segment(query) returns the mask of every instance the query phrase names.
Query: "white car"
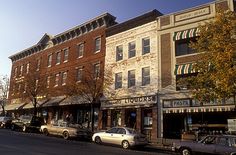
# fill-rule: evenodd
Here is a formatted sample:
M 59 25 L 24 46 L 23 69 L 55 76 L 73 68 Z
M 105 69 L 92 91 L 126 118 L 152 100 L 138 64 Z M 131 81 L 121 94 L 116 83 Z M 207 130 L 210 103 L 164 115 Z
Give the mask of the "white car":
M 98 144 L 104 143 L 111 144 L 120 145 L 125 149 L 135 146 L 144 146 L 148 144 L 148 142 L 146 136 L 140 133 L 139 133 L 133 129 L 125 127 L 114 127 L 104 132 L 100 132 L 93 134 L 92 139 L 92 141 Z

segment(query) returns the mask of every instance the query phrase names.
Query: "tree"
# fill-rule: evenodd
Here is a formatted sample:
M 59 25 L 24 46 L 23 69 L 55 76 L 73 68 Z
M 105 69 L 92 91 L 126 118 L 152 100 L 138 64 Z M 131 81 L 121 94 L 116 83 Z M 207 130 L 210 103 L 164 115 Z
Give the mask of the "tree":
M 29 71 L 25 74 L 21 84 L 24 88 L 23 88 L 24 90 L 19 92 L 19 94 L 22 98 L 24 100 L 30 100 L 33 105 L 33 113 L 35 117 L 37 114 L 37 110 L 38 100 L 43 97 L 47 96 L 47 92 L 48 94 L 46 83 L 47 85 L 46 78 L 46 77 L 42 75 L 38 69 L 38 64 L 35 63 L 37 62 L 31 62 L 30 64 Z
M 82 67 L 84 68 L 80 68 L 80 75 L 76 74 L 72 74 L 68 77 L 68 81 L 66 85 L 63 90 L 67 96 L 73 96 L 78 97 L 86 103 L 89 104 L 91 108 L 90 115 L 91 120 L 88 120 L 88 129 L 91 121 L 91 130 L 94 131 L 94 108 L 95 104 L 99 104 L 104 92 L 108 92 L 111 84 L 112 84 L 112 77 L 111 70 L 107 69 L 103 72 L 101 72 L 102 70 L 99 65 L 97 66 L 93 64 L 87 64 L 89 65 Z
M 204 25 L 199 27 L 200 31 L 198 41 L 191 44 L 191 48 L 193 48 L 198 55 L 197 61 L 194 66 L 194 70 L 199 73 L 195 76 L 191 77 L 186 80 L 192 91 L 194 97 L 201 101 L 210 101 L 216 99 L 227 99 L 235 95 L 236 91 L 236 36 L 236 16 L 235 12 L 229 11 L 221 11 L 216 15 L 215 19 L 209 22 Z
M 5 76 L 1 76 L 0 79 L 0 106 L 1 106 L 3 110 L 2 114 L 3 113 L 4 116 L 5 114 L 5 106 L 7 101 L 9 89 L 10 82 L 8 77 L 6 74 Z

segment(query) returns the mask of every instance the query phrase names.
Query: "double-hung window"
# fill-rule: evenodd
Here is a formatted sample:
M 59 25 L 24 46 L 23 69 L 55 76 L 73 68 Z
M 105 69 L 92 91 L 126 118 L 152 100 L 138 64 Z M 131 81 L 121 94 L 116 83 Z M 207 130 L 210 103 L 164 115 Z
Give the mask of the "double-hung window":
M 69 48 L 65 48 L 67 49 L 64 49 L 64 62 L 67 62 L 68 60 L 69 52 Z
M 29 72 L 30 63 L 27 63 L 26 66 L 26 74 L 30 73 Z
M 56 65 L 60 64 L 61 62 L 61 52 L 57 52 L 56 55 Z
M 63 72 L 62 75 L 62 85 L 66 85 L 67 73 L 68 72 Z
M 122 87 L 122 73 L 120 72 L 121 73 L 116 73 L 115 76 L 115 89 L 123 88 Z
M 59 84 L 59 80 L 60 74 L 58 72 L 55 76 L 55 83 L 54 87 L 57 87 Z
M 95 65 L 94 63 L 94 78 L 99 78 L 100 74 L 100 63 L 96 63 Z
M 131 88 L 129 87 L 135 86 L 135 70 L 131 70 L 129 71 L 128 72 L 128 88 Z
M 37 62 L 36 71 L 39 71 L 40 69 L 41 59 L 37 59 Z
M 23 74 L 23 65 L 21 65 L 20 68 L 20 76 L 24 75 Z
M 48 56 L 47 63 L 47 67 L 51 67 L 52 63 L 52 54 L 51 54 L 49 55 Z
M 116 61 L 119 61 L 123 59 L 123 47 L 124 46 L 120 45 L 116 47 Z
M 84 43 L 79 43 L 81 44 L 77 45 L 77 53 L 78 51 L 77 55 L 78 53 L 78 58 L 79 58 L 83 57 L 84 51 Z
M 77 82 L 81 82 L 82 80 L 82 78 L 83 68 L 81 67 L 77 69 L 77 75 L 76 79 L 77 77 Z
M 47 76 L 47 80 L 46 83 L 47 81 L 47 86 L 45 87 L 49 88 L 50 86 L 50 76 Z
M 142 55 L 149 53 L 150 53 L 150 40 L 147 36 L 147 38 L 143 38 L 142 41 Z
M 144 86 L 150 84 L 150 67 L 146 67 L 142 68 L 142 86 Z
M 128 45 L 128 58 L 131 58 L 136 56 L 136 47 L 135 42 L 130 42 Z
M 98 52 L 100 52 L 101 48 L 101 37 L 99 37 L 95 39 L 95 53 Z

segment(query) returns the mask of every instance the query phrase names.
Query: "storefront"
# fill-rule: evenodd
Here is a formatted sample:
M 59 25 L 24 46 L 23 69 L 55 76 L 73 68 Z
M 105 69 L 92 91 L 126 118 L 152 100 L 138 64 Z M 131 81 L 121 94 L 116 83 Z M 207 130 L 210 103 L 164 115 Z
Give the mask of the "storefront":
M 101 107 L 102 111 L 100 116 L 101 120 L 101 126 L 100 124 L 101 129 L 107 129 L 111 127 L 118 126 L 124 126 L 136 129 L 138 131 L 143 133 L 147 135 L 147 136 L 150 141 L 157 138 L 157 127 L 156 129 L 157 123 L 157 97 L 158 96 L 155 95 L 151 96 L 145 96 L 129 98 L 112 100 L 103 101 L 101 105 Z

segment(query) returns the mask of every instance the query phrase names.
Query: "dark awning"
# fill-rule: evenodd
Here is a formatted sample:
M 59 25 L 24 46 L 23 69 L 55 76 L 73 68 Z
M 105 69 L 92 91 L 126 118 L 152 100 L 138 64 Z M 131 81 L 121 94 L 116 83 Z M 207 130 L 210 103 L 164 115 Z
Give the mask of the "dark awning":
M 186 74 L 195 73 L 195 70 L 193 68 L 193 63 L 190 63 L 186 64 L 179 64 L 175 66 L 175 69 L 174 74 L 177 75 L 181 75 Z
M 199 35 L 199 29 L 197 28 L 191 28 L 193 29 L 189 29 L 182 31 L 175 32 L 174 35 L 173 39 L 174 41 L 179 40 L 190 38 L 195 37 Z

